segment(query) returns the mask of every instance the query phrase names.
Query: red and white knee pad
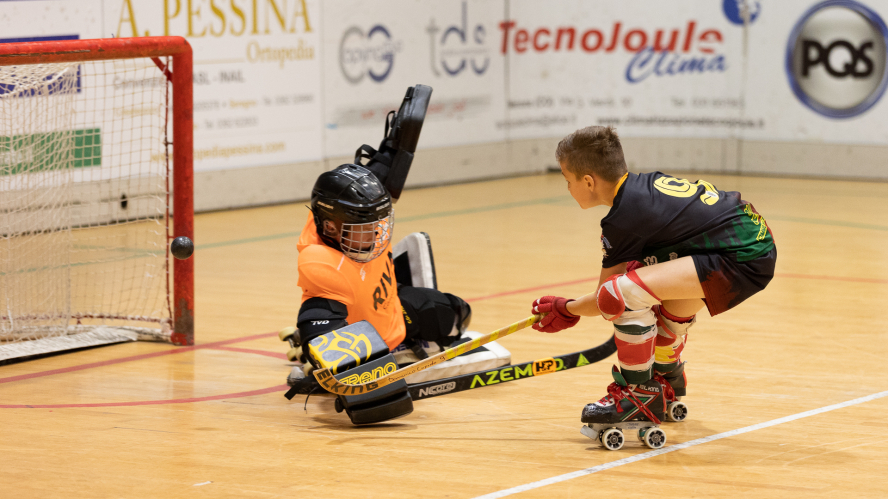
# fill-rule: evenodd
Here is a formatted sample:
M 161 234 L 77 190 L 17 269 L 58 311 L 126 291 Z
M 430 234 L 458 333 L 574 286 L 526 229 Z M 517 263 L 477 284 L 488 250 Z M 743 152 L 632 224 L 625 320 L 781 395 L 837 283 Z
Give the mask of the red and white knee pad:
M 641 280 L 633 270 L 625 274 L 615 275 L 606 280 L 598 290 L 597 302 L 603 317 L 614 323 L 619 364 L 625 379 L 631 384 L 642 382 L 650 378 L 654 361 L 655 345 L 658 334 L 657 319 L 652 308 L 661 303 L 659 299 Z
M 597 295 L 597 306 L 606 320 L 613 321 L 619 319 L 627 310 L 638 311 L 651 308 L 660 304 L 660 300 L 642 281 L 634 270 L 624 274 L 617 274 L 610 277 L 599 287 Z

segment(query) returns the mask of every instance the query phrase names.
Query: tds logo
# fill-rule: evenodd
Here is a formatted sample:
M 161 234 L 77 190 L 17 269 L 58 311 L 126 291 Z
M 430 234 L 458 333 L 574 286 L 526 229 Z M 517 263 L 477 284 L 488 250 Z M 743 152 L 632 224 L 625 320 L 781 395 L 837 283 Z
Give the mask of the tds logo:
M 486 33 L 484 26 L 480 23 L 469 29 L 467 19 L 467 2 L 463 1 L 462 8 L 461 25 L 451 25 L 439 35 L 440 29 L 433 18 L 426 30 L 430 38 L 431 62 L 432 71 L 435 76 L 440 76 L 439 67 L 450 76 L 457 76 L 468 68 L 478 75 L 485 73 L 489 66 L 490 60 L 487 49 L 484 44 Z
M 375 25 L 366 34 L 361 28 L 354 26 L 344 31 L 339 48 L 339 63 L 342 74 L 347 81 L 353 84 L 361 83 L 365 75 L 377 83 L 384 81 L 389 75 L 393 67 L 395 55 L 401 51 L 401 42 L 393 40 L 387 28 L 381 25 Z
M 785 65 L 791 88 L 801 102 L 816 112 L 831 118 L 849 118 L 865 112 L 881 98 L 888 83 L 886 76 L 886 48 L 888 44 L 888 28 L 883 20 L 876 12 L 853 0 L 827 0 L 814 6 L 803 15 L 791 33 L 787 46 Z

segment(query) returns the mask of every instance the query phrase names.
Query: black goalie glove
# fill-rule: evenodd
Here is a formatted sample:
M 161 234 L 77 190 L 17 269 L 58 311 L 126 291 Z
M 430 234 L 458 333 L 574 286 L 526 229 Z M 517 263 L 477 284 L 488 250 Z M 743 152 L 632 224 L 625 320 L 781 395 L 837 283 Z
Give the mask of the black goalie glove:
M 386 116 L 385 135 L 377 150 L 366 144 L 361 146 L 356 152 L 355 163 L 366 167 L 382 182 L 394 201 L 398 200 L 403 189 L 414 155 L 433 88 L 418 83 L 415 87 L 409 87 L 398 111 L 392 111 Z M 370 161 L 365 165 L 361 161 L 365 159 Z

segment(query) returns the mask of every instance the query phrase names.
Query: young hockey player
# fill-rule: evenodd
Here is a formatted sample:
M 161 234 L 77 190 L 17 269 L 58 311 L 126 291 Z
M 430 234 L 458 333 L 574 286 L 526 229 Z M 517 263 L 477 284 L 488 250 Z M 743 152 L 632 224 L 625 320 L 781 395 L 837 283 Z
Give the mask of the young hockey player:
M 686 391 L 685 364 L 679 359 L 690 327 L 695 323 L 695 314 L 705 305 L 713 317 L 732 308 L 766 287 L 774 273 L 777 252 L 768 224 L 738 192 L 723 191 L 703 180 L 692 182 L 658 172 L 640 174 L 628 173 L 619 139 L 613 127 L 592 126 L 575 131 L 560 142 L 555 152 L 570 193 L 582 209 L 605 205 L 611 208 L 601 222 L 602 268 L 597 292 L 573 299 L 545 295 L 533 302 L 532 313 L 549 313 L 533 329 L 553 333 L 576 325 L 581 316 L 601 316 L 614 323 L 620 368 L 613 371 L 615 382 L 607 388 L 608 395 L 584 408 L 581 420 L 592 428 L 582 433 L 601 440 L 609 448 L 622 446 L 622 433 L 603 431 L 610 428 L 640 428 L 626 423 L 641 420 L 654 427 L 665 414 L 673 421 L 685 419 L 685 404 L 675 403 Z M 666 441 L 661 430 L 662 442 L 645 442 L 654 448 Z
M 324 362 L 319 350 L 331 347 L 350 356 L 343 348 L 366 354 L 367 359 L 357 363 L 365 369 L 369 361 L 393 354 L 393 361 L 401 367 L 440 352 L 455 343 L 468 340 L 463 334 L 471 319 L 471 307 L 461 298 L 437 290 L 430 244 L 426 233 L 410 234 L 393 248 L 391 242 L 394 225 L 393 203 L 400 195 L 418 138 L 431 91 L 429 87 L 418 85 L 410 88 L 398 113 L 386 120 L 386 134 L 378 151 L 364 145 L 358 151 L 357 163 L 363 158 L 370 158 L 368 165 L 345 164 L 319 176 L 312 190 L 310 212 L 299 237 L 298 286 L 303 290 L 295 334 L 281 337 L 292 342 L 291 359 L 310 363 L 316 367 Z M 337 410 L 345 409 L 355 424 L 383 421 L 412 412 L 412 404 L 404 382 L 376 391 L 366 397 L 343 397 L 337 401 Z M 414 375 L 407 381 L 416 382 L 508 365 L 510 357 L 503 347 L 493 344 Z M 292 393 L 308 393 L 317 386 L 312 376 L 305 376 L 301 365 L 296 365 L 288 378 Z M 345 340 L 365 335 L 335 331 L 365 321 L 371 326 L 366 348 Z M 309 341 L 326 335 L 315 349 L 309 348 Z

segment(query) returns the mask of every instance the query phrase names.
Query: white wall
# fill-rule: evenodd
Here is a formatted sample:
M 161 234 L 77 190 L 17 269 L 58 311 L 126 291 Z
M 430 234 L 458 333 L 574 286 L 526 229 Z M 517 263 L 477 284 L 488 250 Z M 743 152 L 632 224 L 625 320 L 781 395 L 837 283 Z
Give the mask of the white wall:
M 316 174 L 348 160 L 361 143 L 377 145 L 382 136 L 384 114 L 398 105 L 407 87 L 420 82 L 435 88 L 409 185 L 426 185 L 538 172 L 554 164 L 553 151 L 558 139 L 582 126 L 611 123 L 620 131 L 632 170 L 663 170 L 888 179 L 888 109 L 881 93 L 885 89 L 888 0 L 844 1 L 822 10 L 814 0 L 678 0 L 670 2 L 587 0 L 379 0 L 375 1 L 343 0 L 52 0 L 0 2 L 0 21 L 6 38 L 75 35 L 81 37 L 185 35 L 195 50 L 195 206 L 197 211 L 307 199 Z M 838 39 L 848 41 L 825 56 L 826 47 Z M 666 54 L 643 49 L 658 44 Z M 739 5 L 751 12 L 744 23 Z

